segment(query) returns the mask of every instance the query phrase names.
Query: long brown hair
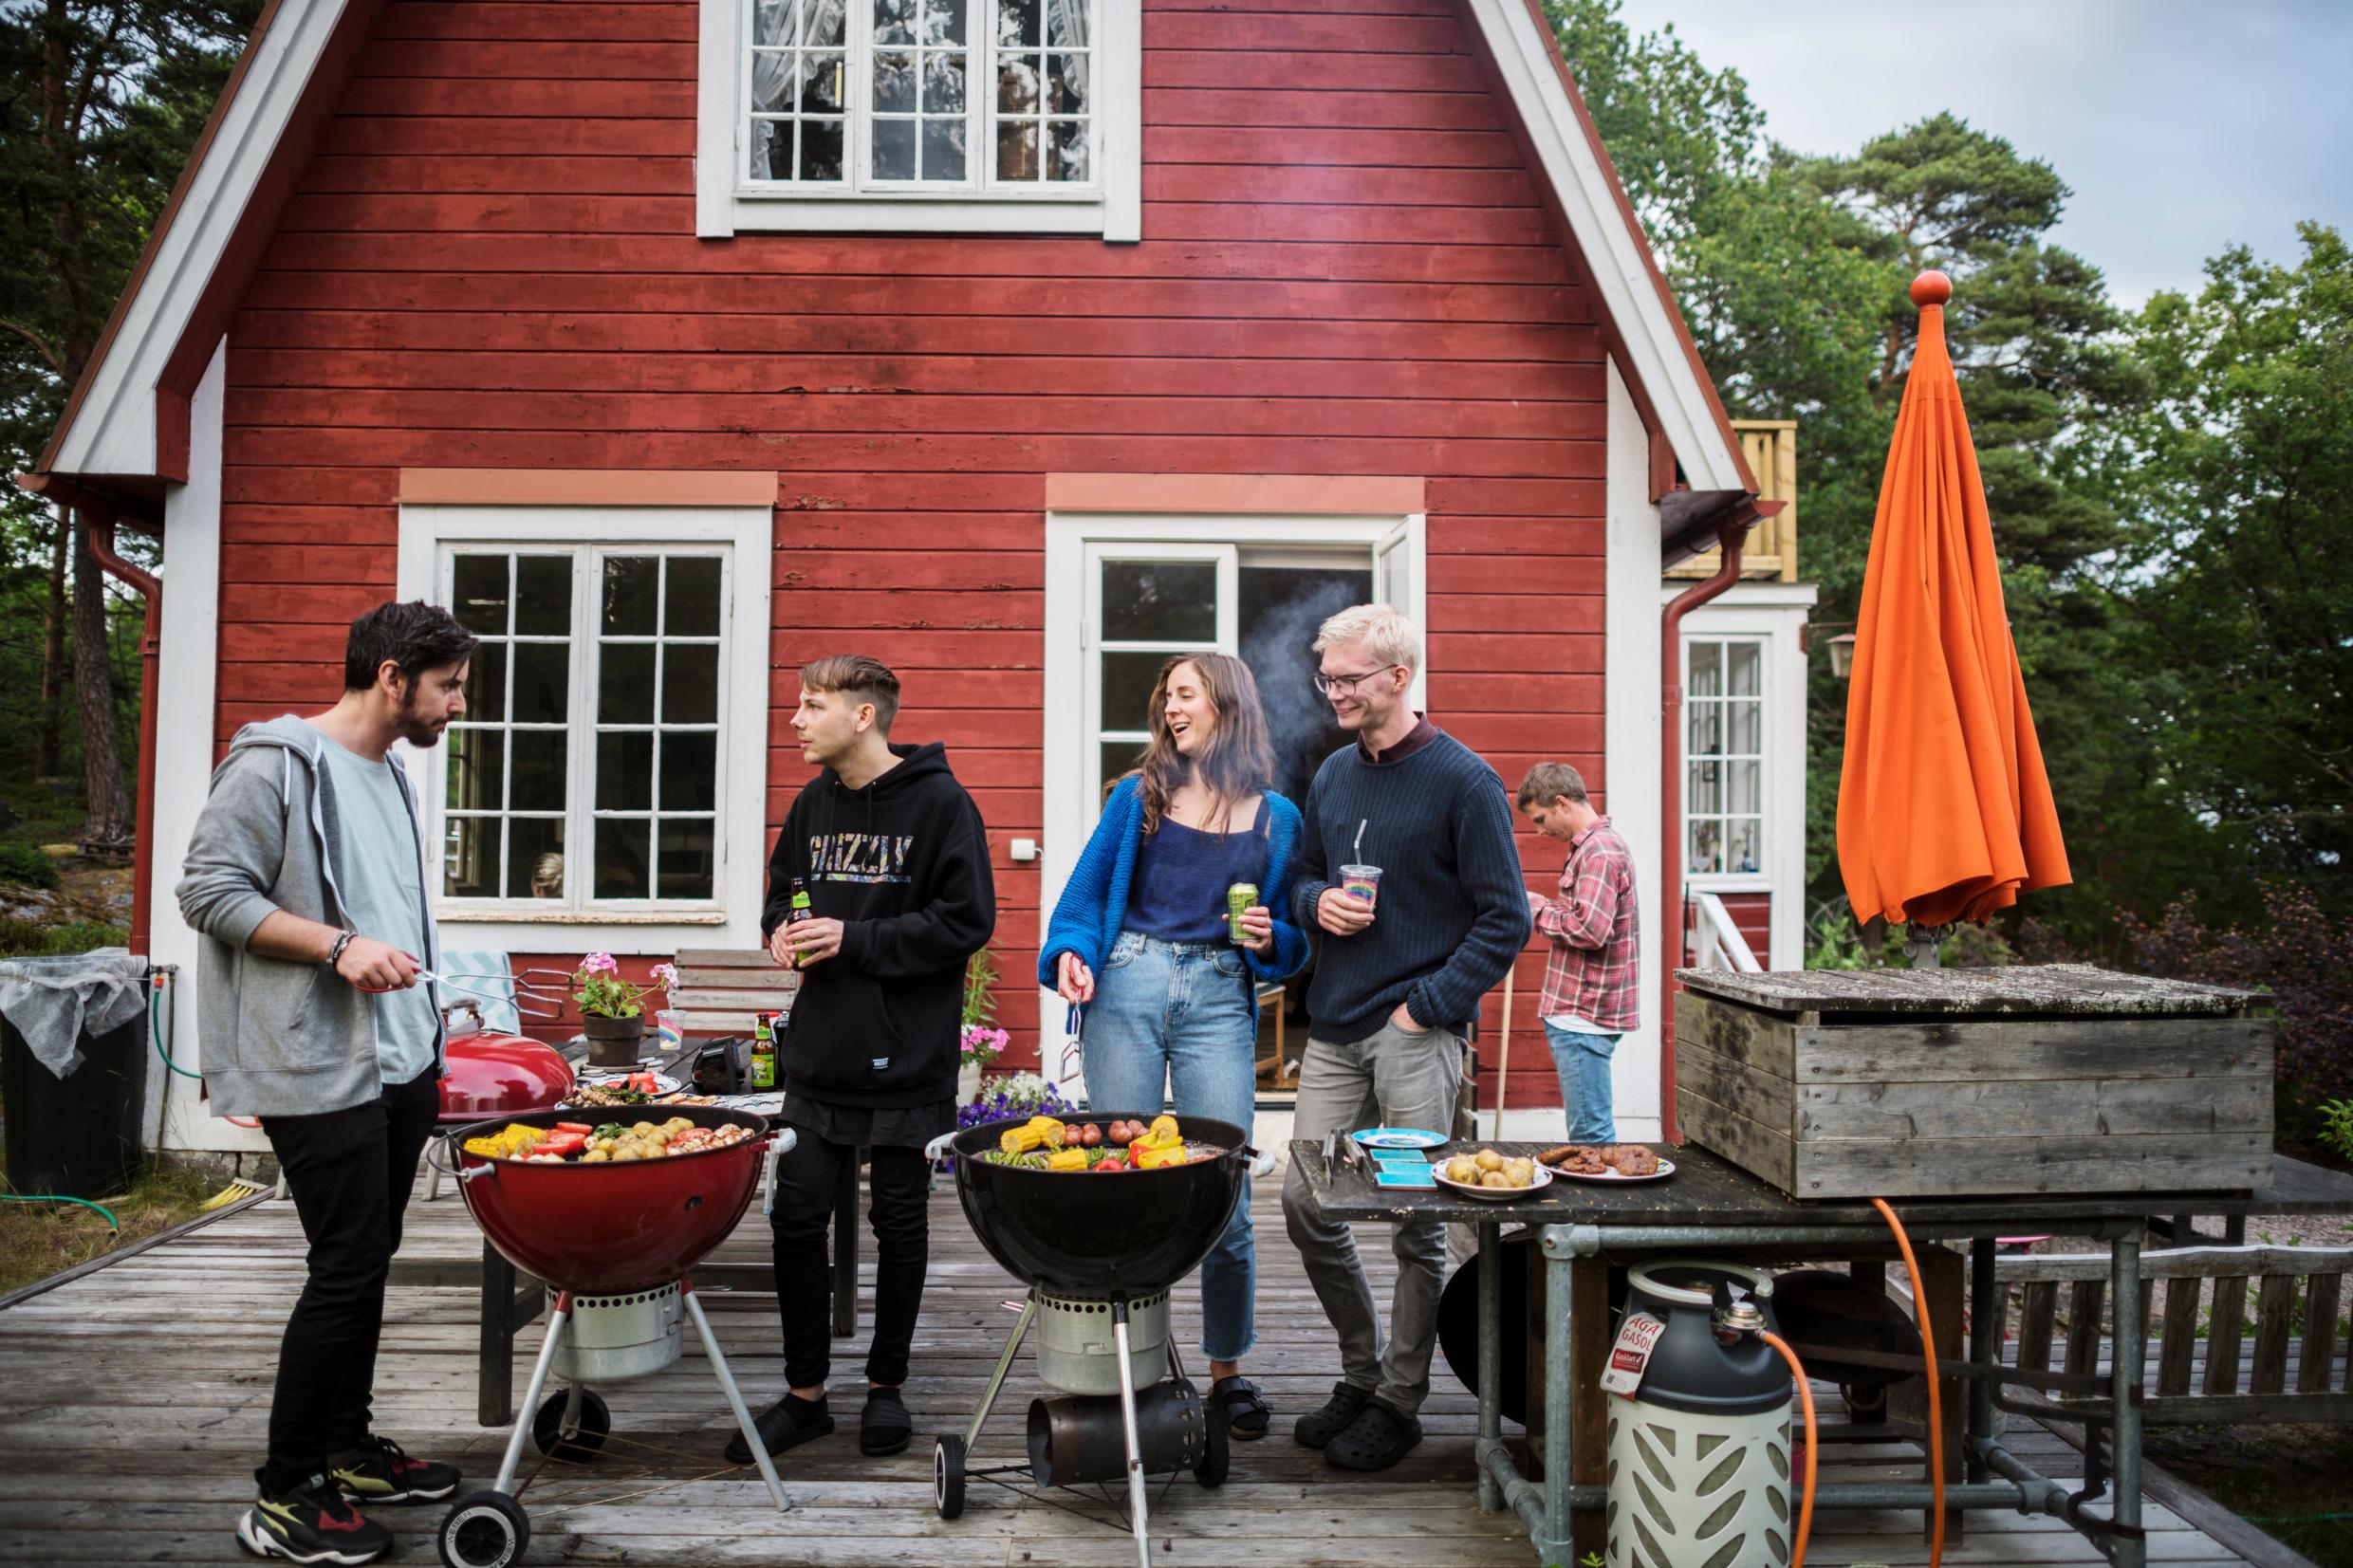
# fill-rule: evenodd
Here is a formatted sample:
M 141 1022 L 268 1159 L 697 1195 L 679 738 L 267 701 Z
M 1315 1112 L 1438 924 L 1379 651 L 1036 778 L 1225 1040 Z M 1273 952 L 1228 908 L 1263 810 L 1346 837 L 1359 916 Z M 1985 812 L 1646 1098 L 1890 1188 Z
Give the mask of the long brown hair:
M 1150 741 L 1134 773 L 1140 776 L 1145 836 L 1155 833 L 1179 787 L 1196 778 L 1211 791 L 1218 805 L 1217 831 L 1229 830 L 1227 816 L 1234 800 L 1270 792 L 1276 766 L 1267 724 L 1252 673 L 1241 659 L 1216 652 L 1172 655 L 1159 669 L 1149 702 Z M 1172 673 L 1185 664 L 1193 665 L 1218 718 L 1206 747 L 1197 758 L 1189 758 L 1177 749 L 1164 714 Z

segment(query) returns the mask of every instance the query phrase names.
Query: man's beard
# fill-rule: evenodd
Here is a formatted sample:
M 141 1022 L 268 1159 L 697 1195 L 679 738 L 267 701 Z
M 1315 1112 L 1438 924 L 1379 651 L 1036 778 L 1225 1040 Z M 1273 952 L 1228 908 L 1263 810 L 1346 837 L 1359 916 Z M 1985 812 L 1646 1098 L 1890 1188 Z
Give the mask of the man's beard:
M 410 701 L 405 699 L 396 716 L 400 739 L 419 748 L 429 748 L 438 744 L 447 721 L 436 722 L 426 719 Z

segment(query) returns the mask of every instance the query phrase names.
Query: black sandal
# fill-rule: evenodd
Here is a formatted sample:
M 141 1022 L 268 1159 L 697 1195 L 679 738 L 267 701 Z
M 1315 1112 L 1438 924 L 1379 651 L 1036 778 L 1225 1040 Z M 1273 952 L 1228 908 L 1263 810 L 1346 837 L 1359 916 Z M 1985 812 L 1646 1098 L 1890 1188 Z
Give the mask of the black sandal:
M 1214 1381 L 1210 1391 L 1210 1398 L 1217 1407 L 1219 1415 L 1227 1422 L 1232 1437 L 1241 1441 L 1252 1441 L 1266 1436 L 1270 1425 L 1271 1410 L 1255 1384 L 1239 1374 Z
M 861 1421 L 860 1446 L 862 1453 L 874 1458 L 899 1454 L 909 1446 L 913 1436 L 912 1421 L 900 1391 L 896 1388 L 877 1388 L 869 1391 Z
M 1324 1449 L 1328 1464 L 1358 1471 L 1379 1471 L 1392 1467 L 1422 1440 L 1422 1427 L 1417 1418 L 1405 1416 L 1379 1398 L 1373 1398 L 1347 1430 L 1333 1438 Z

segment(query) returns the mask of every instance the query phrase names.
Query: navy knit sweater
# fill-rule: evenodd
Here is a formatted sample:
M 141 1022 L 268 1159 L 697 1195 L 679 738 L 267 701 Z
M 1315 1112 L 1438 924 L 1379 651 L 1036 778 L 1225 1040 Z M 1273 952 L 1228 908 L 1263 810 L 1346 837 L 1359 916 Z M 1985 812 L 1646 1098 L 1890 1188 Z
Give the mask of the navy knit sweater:
M 1312 1039 L 1349 1043 L 1374 1034 L 1400 1001 L 1419 1026 L 1463 1029 L 1530 936 L 1530 915 L 1506 789 L 1492 766 L 1450 736 L 1440 733 L 1431 742 L 1392 762 L 1373 763 L 1353 744 L 1324 762 L 1307 794 L 1292 894 L 1292 911 L 1302 928 L 1315 932 L 1321 948 L 1307 999 Z M 1323 891 L 1336 883 L 1338 866 L 1361 859 L 1382 868 L 1374 924 L 1359 934 L 1341 938 L 1320 929 L 1314 910 Z M 1352 851 L 1360 821 L 1366 823 L 1360 854 Z

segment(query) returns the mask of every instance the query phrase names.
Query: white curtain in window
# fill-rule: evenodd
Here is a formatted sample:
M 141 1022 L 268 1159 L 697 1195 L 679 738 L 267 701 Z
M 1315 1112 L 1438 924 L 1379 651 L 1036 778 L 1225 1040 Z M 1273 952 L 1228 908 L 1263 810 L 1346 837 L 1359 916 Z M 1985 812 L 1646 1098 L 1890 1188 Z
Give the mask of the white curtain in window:
M 752 37 L 783 41 L 806 38 L 842 38 L 847 0 L 753 0 L 754 25 Z M 751 77 L 752 101 L 755 105 L 797 98 L 797 92 L 788 92 L 811 80 L 819 69 L 837 64 L 838 54 L 754 53 Z M 788 168 L 776 176 L 769 168 L 767 137 L 753 137 L 750 173 L 751 179 L 792 178 L 794 172 Z M 791 27 L 794 8 L 806 4 L 806 29 L 797 35 Z
M 1063 46 L 1084 49 L 1091 43 L 1088 23 L 1088 0 L 1047 0 L 1050 15 L 1047 37 Z M 1084 97 L 1091 114 L 1093 107 L 1089 86 L 1088 55 L 1067 57 L 1065 63 L 1065 75 L 1072 88 Z

